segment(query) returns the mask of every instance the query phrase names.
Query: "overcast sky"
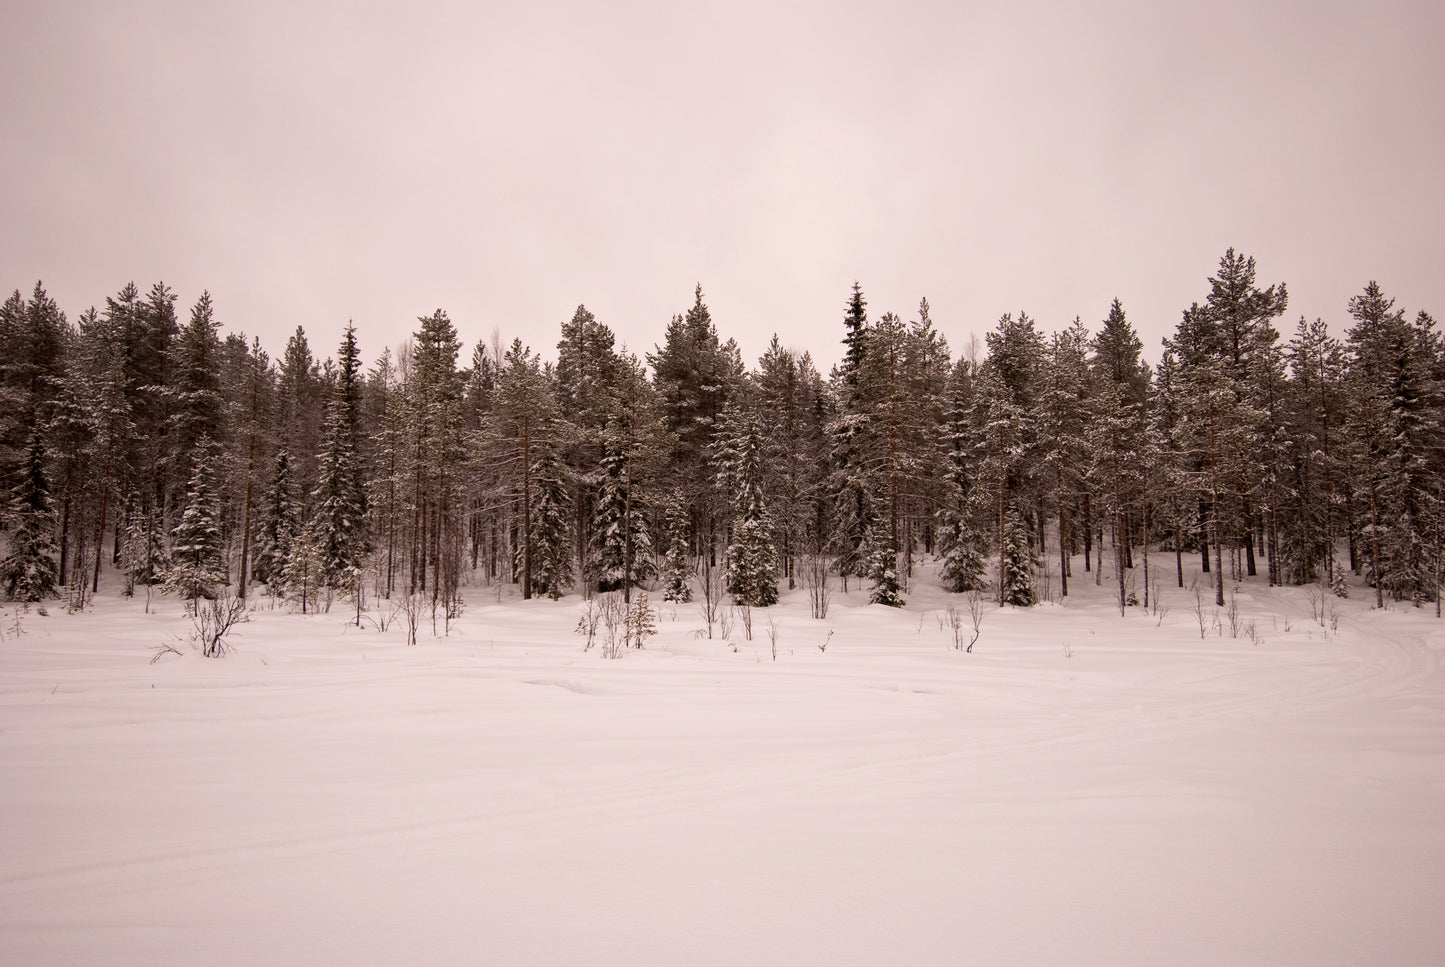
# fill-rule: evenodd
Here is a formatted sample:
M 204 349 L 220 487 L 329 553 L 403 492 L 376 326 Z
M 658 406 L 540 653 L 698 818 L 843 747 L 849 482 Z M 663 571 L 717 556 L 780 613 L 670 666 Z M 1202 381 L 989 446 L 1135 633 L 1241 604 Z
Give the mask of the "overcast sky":
M 583 302 L 636 352 L 650 351 L 700 282 L 722 336 L 735 336 L 751 366 L 774 331 L 828 368 L 839 358 L 843 311 L 853 280 L 861 281 L 873 317 L 889 309 L 911 319 L 922 296 L 956 353 L 1006 312 L 1028 311 L 1047 332 L 1081 317 L 1095 330 L 1117 295 L 1153 357 L 1230 245 L 1257 258 L 1261 283 L 1288 283 L 1287 335 L 1302 314 L 1345 330 L 1347 299 L 1373 277 L 1404 307 L 1445 316 L 1445 3 L 1353 3 L 617 3 L 7 3 L 0 7 L 0 287 L 27 291 L 40 278 L 72 319 L 128 282 L 171 284 L 183 317 L 203 288 L 212 292 L 223 329 L 258 335 L 274 356 L 302 324 L 318 357 L 333 353 L 347 319 L 355 320 L 367 360 L 416 329 L 416 317 L 444 307 L 469 345 L 497 329 L 553 356 L 560 324 Z

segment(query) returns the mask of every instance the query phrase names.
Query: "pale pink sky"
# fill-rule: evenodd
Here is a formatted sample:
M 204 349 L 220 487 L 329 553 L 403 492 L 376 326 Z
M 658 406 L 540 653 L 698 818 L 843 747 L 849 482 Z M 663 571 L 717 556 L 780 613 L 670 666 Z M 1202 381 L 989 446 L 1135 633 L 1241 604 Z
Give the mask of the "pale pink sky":
M 209 287 L 224 329 L 259 335 L 273 355 L 300 323 L 320 356 L 332 353 L 347 319 L 355 320 L 367 359 L 415 329 L 417 316 L 445 307 L 469 344 L 497 329 L 552 354 L 560 325 L 581 301 L 637 352 L 649 351 L 700 280 L 717 325 L 754 363 L 773 330 L 829 366 L 838 359 L 842 312 L 852 281 L 861 280 L 872 311 L 912 316 L 922 295 L 956 351 L 1008 311 L 1026 310 L 1048 331 L 1081 317 L 1095 329 L 1117 294 L 1153 356 L 1229 245 L 1257 257 L 1263 283 L 1286 281 L 1292 295 L 1285 333 L 1302 314 L 1344 329 L 1346 300 L 1373 277 L 1406 308 L 1445 316 L 1445 101 L 1445 4 L 1430 1 L 1369 3 L 549 3 L 507 4 L 11 2 L 0 13 L 0 288 L 26 291 L 40 278 L 72 318 L 128 281 L 170 283 L 185 309 Z

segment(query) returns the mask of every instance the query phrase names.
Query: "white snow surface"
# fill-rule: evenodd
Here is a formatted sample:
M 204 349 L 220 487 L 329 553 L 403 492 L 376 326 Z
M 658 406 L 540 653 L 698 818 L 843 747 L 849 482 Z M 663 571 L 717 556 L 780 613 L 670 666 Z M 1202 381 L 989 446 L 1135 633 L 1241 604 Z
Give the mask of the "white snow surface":
M 759 612 L 751 641 L 700 638 L 697 607 L 659 605 L 659 636 L 611 661 L 574 633 L 581 599 L 527 601 L 477 587 L 452 635 L 406 647 L 403 629 L 357 629 L 340 603 L 330 614 L 302 616 L 260 606 L 220 660 L 187 649 L 150 664 L 155 647 L 188 625 L 175 599 L 129 600 L 102 594 L 86 614 L 22 614 L 23 635 L 0 639 L 0 965 L 764 964 L 1435 965 L 1445 963 L 1445 628 L 1428 609 L 1373 609 L 1357 590 L 1335 634 L 1311 620 L 1304 590 L 1245 583 L 1237 599 L 1258 640 L 1211 631 L 1202 640 L 1187 592 L 1167 586 L 1162 620 L 1135 607 L 1125 619 L 1077 564 L 1069 604 L 986 611 L 974 654 L 954 650 L 939 610 L 962 600 L 917 581 L 902 612 L 836 593 L 827 620 L 811 620 L 801 590 L 771 610 L 780 626 L 776 661 Z

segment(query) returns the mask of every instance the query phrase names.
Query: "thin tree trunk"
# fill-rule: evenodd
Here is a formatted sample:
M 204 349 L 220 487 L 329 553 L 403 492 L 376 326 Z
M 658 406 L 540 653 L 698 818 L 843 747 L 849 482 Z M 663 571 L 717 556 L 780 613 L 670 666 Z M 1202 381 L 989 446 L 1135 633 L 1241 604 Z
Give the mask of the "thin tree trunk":
M 524 601 L 531 598 L 532 577 L 531 503 L 530 454 L 530 420 L 524 417 L 522 429 L 522 450 L 523 504 L 522 541 L 523 572 L 522 577 Z
M 59 584 L 63 587 L 67 585 L 69 557 L 71 505 L 71 499 L 68 491 L 62 502 L 61 524 L 59 557 Z
M 1061 597 L 1068 597 L 1068 558 L 1066 544 L 1066 534 L 1067 530 L 1062 471 L 1061 466 L 1056 466 L 1056 487 L 1058 507 L 1058 523 L 1061 593 Z
M 100 573 L 103 559 L 102 548 L 108 508 L 108 501 L 110 489 L 110 471 L 108 465 L 102 487 L 99 511 L 99 520 L 96 532 L 96 557 L 91 590 L 92 594 L 97 593 Z
M 1379 521 L 1376 482 L 1373 472 L 1370 473 L 1369 493 L 1371 524 L 1371 551 L 1373 575 L 1376 597 L 1376 608 L 1383 608 L 1383 580 L 1379 536 Z

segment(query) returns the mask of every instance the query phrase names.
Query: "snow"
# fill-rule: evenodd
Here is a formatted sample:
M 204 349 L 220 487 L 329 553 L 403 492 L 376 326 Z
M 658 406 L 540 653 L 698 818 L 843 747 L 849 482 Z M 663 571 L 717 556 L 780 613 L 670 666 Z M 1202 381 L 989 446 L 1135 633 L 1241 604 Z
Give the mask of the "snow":
M 575 633 L 580 599 L 526 601 L 475 587 L 451 636 L 407 647 L 400 622 L 384 633 L 347 625 L 347 606 L 307 617 L 260 607 L 218 661 L 186 649 L 150 664 L 155 647 L 187 626 L 178 601 L 98 597 L 87 614 L 24 614 L 19 638 L 6 611 L 0 654 L 0 963 L 9 964 L 881 964 L 1445 964 L 1445 693 L 1445 628 L 1430 612 L 1401 606 L 1375 612 L 1358 592 L 1333 635 L 1311 620 L 1304 590 L 1245 585 L 1238 602 L 1257 639 L 1199 632 L 1184 591 L 1167 587 L 1163 619 L 1134 608 L 1126 619 L 1079 568 L 1070 604 L 987 611 L 974 654 L 955 651 L 939 610 L 958 601 L 919 580 L 901 612 L 836 592 L 828 619 L 811 621 L 803 592 L 784 593 L 774 662 L 761 612 L 754 612 L 754 641 L 705 639 L 696 605 L 659 606 L 659 636 L 609 662 Z

